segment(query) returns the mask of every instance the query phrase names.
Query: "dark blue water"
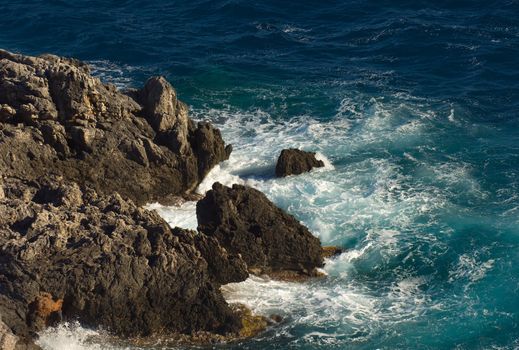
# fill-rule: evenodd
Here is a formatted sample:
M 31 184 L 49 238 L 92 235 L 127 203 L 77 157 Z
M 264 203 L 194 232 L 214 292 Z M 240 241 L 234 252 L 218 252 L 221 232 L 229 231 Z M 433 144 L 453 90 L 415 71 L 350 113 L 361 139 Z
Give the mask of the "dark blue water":
M 140 85 L 151 75 L 163 74 L 175 85 L 182 99 L 191 104 L 193 117 L 215 121 L 236 150 L 230 160 L 214 171 L 200 189 L 201 193 L 214 180 L 246 183 L 262 190 L 273 200 L 305 223 L 326 244 L 342 245 L 348 252 L 327 264 L 328 279 L 300 285 L 254 279 L 226 289 L 228 300 L 248 303 L 257 313 L 281 313 L 286 321 L 257 338 L 231 348 L 430 349 L 519 349 L 519 1 L 261 1 L 117 1 L 1 0 L 0 47 L 28 54 L 50 52 L 90 61 L 95 74 L 122 87 Z M 319 151 L 329 165 L 323 170 L 298 177 L 276 180 L 271 177 L 278 152 L 287 146 Z M 42 337 L 49 349 L 100 348 L 107 346 L 88 342 L 88 330 L 62 327 Z M 191 203 L 182 209 L 164 208 L 163 215 L 170 221 L 187 227 L 194 226 Z

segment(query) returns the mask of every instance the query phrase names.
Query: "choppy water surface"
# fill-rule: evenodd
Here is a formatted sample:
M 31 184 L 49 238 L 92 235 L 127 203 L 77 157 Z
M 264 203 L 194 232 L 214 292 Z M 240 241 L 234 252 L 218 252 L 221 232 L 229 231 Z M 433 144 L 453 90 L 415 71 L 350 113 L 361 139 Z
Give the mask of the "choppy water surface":
M 518 1 L 453 2 L 399 1 L 250 2 L 234 0 L 200 1 L 42 1 L 4 0 L 0 5 L 0 47 L 29 54 L 45 52 L 74 56 L 90 62 L 95 74 L 122 87 L 141 85 L 149 75 L 165 74 L 192 108 L 194 118 L 211 120 L 221 128 L 226 141 L 235 145 L 231 159 L 214 169 L 198 190 L 202 193 L 214 182 L 247 184 L 262 190 L 270 199 L 305 223 L 325 244 L 340 245 L 347 251 L 326 265 L 327 279 L 297 284 L 252 279 L 224 287 L 227 300 L 246 303 L 259 313 L 284 315 L 284 322 L 256 339 L 222 348 L 274 349 L 511 349 L 519 347 L 519 7 Z M 318 151 L 327 167 L 295 178 L 273 179 L 276 156 L 286 146 Z M 65 325 L 44 334 L 40 343 L 47 349 L 88 349 L 119 348 L 102 342 L 99 332 Z M 155 207 L 172 224 L 195 229 L 194 202 L 179 208 Z

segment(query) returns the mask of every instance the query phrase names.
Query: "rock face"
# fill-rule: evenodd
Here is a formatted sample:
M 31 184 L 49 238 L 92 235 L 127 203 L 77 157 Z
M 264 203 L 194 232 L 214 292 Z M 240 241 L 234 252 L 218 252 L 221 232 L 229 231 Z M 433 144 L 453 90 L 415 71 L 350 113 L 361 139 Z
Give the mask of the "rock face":
M 314 152 L 307 152 L 296 149 L 286 149 L 281 152 L 276 165 L 275 173 L 277 177 L 283 177 L 291 175 L 297 175 L 302 173 L 307 172 L 316 167 L 323 167 L 324 165 L 323 161 L 316 159 Z
M 292 216 L 278 208 L 262 193 L 254 189 L 236 184 L 231 188 L 215 183 L 212 190 L 208 191 L 205 197 L 197 203 L 197 208 L 198 229 L 205 234 L 216 238 L 227 251 L 236 254 L 240 254 L 250 270 L 264 272 L 284 270 L 296 271 L 305 274 L 312 274 L 315 268 L 323 266 L 323 261 L 319 239 L 314 236 Z
M 124 200 L 118 193 L 103 197 L 92 190 L 82 191 L 76 184 L 64 185 L 49 179 L 32 182 L 8 178 L 3 183 L 4 198 L 0 199 L 0 316 L 13 333 L 0 329 L 0 340 L 5 343 L 27 340 L 36 332 L 61 320 L 78 320 L 84 325 L 96 327 L 101 326 L 120 336 L 137 336 L 171 332 L 189 333 L 197 331 L 208 331 L 221 334 L 240 331 L 241 321 L 225 302 L 219 289 L 221 283 L 242 281 L 247 277 L 246 264 L 239 256 L 223 249 L 215 238 L 180 229 L 171 229 L 157 214 L 138 207 L 130 200 Z
M 151 78 L 142 89 L 123 94 L 112 85 L 103 83 L 98 79 L 91 76 L 87 65 L 76 60 L 47 55 L 32 57 L 14 54 L 0 50 L 0 167 L 6 176 L 13 176 L 31 180 L 51 174 L 60 175 L 64 180 L 77 182 L 80 186 L 88 185 L 101 194 L 110 194 L 116 191 L 139 204 L 154 201 L 168 202 L 171 195 L 181 195 L 194 189 L 213 166 L 229 157 L 231 146 L 225 146 L 219 131 L 207 123 L 194 123 L 188 116 L 188 107 L 179 100 L 173 87 L 162 77 Z

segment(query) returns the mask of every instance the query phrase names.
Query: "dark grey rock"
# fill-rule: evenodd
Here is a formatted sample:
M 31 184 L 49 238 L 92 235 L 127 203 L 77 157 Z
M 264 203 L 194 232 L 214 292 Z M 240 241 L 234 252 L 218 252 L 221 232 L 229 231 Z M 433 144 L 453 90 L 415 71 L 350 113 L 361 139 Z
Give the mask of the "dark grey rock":
M 323 161 L 315 159 L 315 152 L 309 152 L 303 151 L 296 149 L 283 149 L 277 161 L 275 172 L 277 177 L 283 177 L 291 175 L 297 175 L 302 173 L 307 172 L 316 167 L 323 167 L 324 165 Z
M 29 342 L 37 331 L 62 320 L 78 320 L 85 326 L 102 327 L 120 336 L 141 336 L 166 333 L 190 333 L 201 331 L 223 334 L 240 331 L 241 321 L 224 300 L 219 289 L 221 283 L 243 281 L 247 276 L 246 265 L 240 257 L 227 252 L 216 239 L 189 230 L 171 229 L 157 214 L 138 207 L 130 200 L 125 200 L 117 193 L 107 196 L 98 195 L 92 190 L 81 191 L 76 184 L 66 185 L 46 178 L 33 183 L 7 178 L 3 182 L 4 198 L 0 200 L 0 312 L 2 319 L 14 336 Z M 11 339 L 7 331 L 0 339 Z
M 110 194 L 116 191 L 139 204 L 153 201 L 166 202 L 173 195 L 184 195 L 195 189 L 212 167 L 230 156 L 218 130 L 205 123 L 196 124 L 189 118 L 187 106 L 179 100 L 173 87 L 162 77 L 151 78 L 142 89 L 128 94 L 121 93 L 112 85 L 103 83 L 98 79 L 91 76 L 88 66 L 80 61 L 49 55 L 34 57 L 19 55 L 0 50 L 0 168 L 6 176 L 13 176 L 33 180 L 50 174 L 59 175 L 65 180 L 93 187 L 99 194 Z
M 292 216 L 286 213 L 277 207 L 262 193 L 252 188 L 234 184 L 231 188 L 215 183 L 212 190 L 208 191 L 205 197 L 197 203 L 197 209 L 198 229 L 205 234 L 216 238 L 229 253 L 240 254 L 247 265 L 250 271 L 261 271 L 267 273 L 271 271 L 290 270 L 309 275 L 313 274 L 315 268 L 323 266 L 323 261 L 319 239 L 314 236 Z

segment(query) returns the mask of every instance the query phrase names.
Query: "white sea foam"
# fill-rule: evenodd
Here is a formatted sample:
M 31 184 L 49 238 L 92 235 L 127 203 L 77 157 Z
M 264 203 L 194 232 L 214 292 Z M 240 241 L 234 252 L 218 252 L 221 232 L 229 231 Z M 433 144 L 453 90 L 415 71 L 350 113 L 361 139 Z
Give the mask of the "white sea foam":
M 385 292 L 374 293 L 361 284 L 349 278 L 344 277 L 338 278 L 331 275 L 326 284 L 318 283 L 295 283 L 274 281 L 253 276 L 244 282 L 231 284 L 222 287 L 223 294 L 229 302 L 245 304 L 252 309 L 255 313 L 265 315 L 278 314 L 291 321 L 281 325 L 278 334 L 290 334 L 290 330 L 298 327 L 307 327 L 313 329 L 304 336 L 308 341 L 317 342 L 334 339 L 340 343 L 345 337 L 348 342 L 365 340 L 385 327 L 408 321 L 421 315 L 430 307 L 434 306 L 430 298 L 421 288 L 426 281 L 421 278 L 409 278 L 398 281 Z
M 364 258 L 368 253 L 374 246 L 374 242 L 369 242 L 358 249 L 348 249 L 337 257 L 331 259 L 327 259 L 324 269 L 328 275 L 335 275 L 339 276 L 346 279 L 350 271 L 350 269 L 354 269 L 354 264 L 356 260 Z
M 452 110 L 451 108 L 450 113 L 448 116 L 448 120 L 452 123 L 457 124 L 455 125 L 459 125 L 459 123 L 456 119 L 455 116 L 455 112 L 453 108 Z
M 331 322 L 340 322 L 345 318 L 349 318 L 356 323 L 365 318 L 376 319 L 377 300 L 365 294 L 360 290 L 352 289 L 339 285 L 325 289 L 315 285 L 275 281 L 253 276 L 243 282 L 224 285 L 222 290 L 227 300 L 232 303 L 243 303 L 250 307 L 254 312 L 262 315 L 279 314 L 284 317 L 295 318 L 295 323 L 305 323 L 314 326 L 323 326 Z
M 76 323 L 65 323 L 55 327 L 49 328 L 39 333 L 39 338 L 36 343 L 44 350 L 101 350 L 105 349 L 116 350 L 121 350 L 125 348 L 121 347 L 117 347 L 108 345 L 104 336 L 101 332 L 88 329 L 82 327 Z
M 322 169 L 325 170 L 334 170 L 335 168 L 332 163 L 325 155 L 320 152 L 316 152 L 315 157 L 316 159 L 321 161 L 324 163 L 324 167 L 322 168 L 316 168 L 315 171 L 318 171 Z
M 399 318 L 402 320 L 410 320 L 411 317 L 416 317 L 426 310 L 425 305 L 429 305 L 431 301 L 429 296 L 421 290 L 421 287 L 425 285 L 426 281 L 423 277 L 409 277 L 398 281 L 391 286 L 388 298 L 392 302 L 388 308 L 395 318 Z
M 285 25 L 284 27 L 283 25 L 283 32 L 287 33 L 300 32 L 309 32 L 312 30 L 310 29 L 306 29 L 293 26 L 289 25 Z
M 410 99 L 411 103 L 388 103 L 383 99 L 363 100 L 349 97 L 342 99 L 336 119 L 323 121 L 307 116 L 296 117 L 290 120 L 278 120 L 262 110 L 243 111 L 230 108 L 198 110 L 193 111 L 194 118 L 210 118 L 222 130 L 225 140 L 235 146 L 230 159 L 213 169 L 198 189 L 199 194 L 207 191 L 216 180 L 228 186 L 234 183 L 248 184 L 261 190 L 278 205 L 295 215 L 326 243 L 337 243 L 349 238 L 352 233 L 370 230 L 404 230 L 413 226 L 417 216 L 429 215 L 448 204 L 449 188 L 462 187 L 470 193 L 481 196 L 479 185 L 465 165 L 452 161 L 440 165 L 423 162 L 407 151 L 402 152 L 402 156 L 416 163 L 418 169 L 431 178 L 430 182 L 419 182 L 410 187 L 409 176 L 399 163 L 399 158 L 381 157 L 388 146 L 403 147 L 413 147 L 428 142 L 429 123 L 436 120 L 436 114 L 428 109 L 422 100 L 405 96 L 401 98 Z M 282 179 L 274 178 L 275 161 L 281 149 L 289 147 L 317 151 L 317 157 L 325 161 L 326 167 L 301 176 Z M 374 154 L 352 162 L 344 161 L 360 152 Z M 444 188 L 438 188 L 433 184 L 440 180 Z
M 466 279 L 473 283 L 478 281 L 482 279 L 486 276 L 487 272 L 493 268 L 495 261 L 494 259 L 480 260 L 477 255 L 476 256 L 472 255 L 464 254 L 460 256 L 458 261 L 454 268 L 449 272 L 449 281 L 452 282 L 459 279 Z
M 378 149 L 385 150 L 389 147 L 414 147 L 429 142 L 429 123 L 436 121 L 436 114 L 418 105 L 387 106 L 384 101 L 373 99 L 369 102 L 357 103 L 351 99 L 343 99 L 336 119 L 323 122 L 305 115 L 288 121 L 278 121 L 260 111 L 243 113 L 226 110 L 215 111 L 213 119 L 222 121 L 220 125 L 225 139 L 234 144 L 234 153 L 230 160 L 216 171 L 215 178 L 224 181 L 246 183 L 260 189 L 277 204 L 293 214 L 311 229 L 324 243 L 339 244 L 353 237 L 360 237 L 355 247 L 350 247 L 341 255 L 326 262 L 325 271 L 330 277 L 327 283 L 298 284 L 274 281 L 253 277 L 244 282 L 223 287 L 227 301 L 244 303 L 260 314 L 279 313 L 292 319 L 288 328 L 305 325 L 330 331 L 314 331 L 307 333 L 303 340 L 319 344 L 335 341 L 343 336 L 364 338 L 390 324 L 406 322 L 421 315 L 428 310 L 443 307 L 434 303 L 426 292 L 427 278 L 404 276 L 384 291 L 372 291 L 352 279 L 358 262 L 380 259 L 387 263 L 409 246 L 421 241 L 442 248 L 436 237 L 420 230 L 420 224 L 426 227 L 435 221 L 435 213 L 452 205 L 448 198 L 450 189 L 461 187 L 472 193 L 478 193 L 480 189 L 469 168 L 455 160 L 439 166 L 420 160 L 409 152 L 402 152 L 402 158 L 412 161 L 418 169 L 424 168 L 432 180 L 413 183 L 397 158 L 377 156 Z M 327 165 L 324 169 L 293 178 L 277 179 L 272 177 L 276 156 L 286 146 L 318 151 L 318 155 Z M 367 150 L 374 155 L 350 162 L 345 160 Z M 424 224 L 417 223 L 417 218 L 430 217 Z M 277 332 L 290 335 L 290 329 Z M 442 188 L 434 186 L 438 180 L 442 184 Z M 417 117 L 410 120 L 409 115 Z
M 232 186 L 232 184 L 245 184 L 245 181 L 238 176 L 234 175 L 230 172 L 228 161 L 215 166 L 204 179 L 201 184 L 197 187 L 196 192 L 200 194 L 204 194 L 211 189 L 212 185 L 216 182 L 220 183 L 227 186 Z
M 93 60 L 87 62 L 91 70 L 92 75 L 99 78 L 104 83 L 110 83 L 114 84 L 117 88 L 122 89 L 132 86 L 134 82 L 131 77 L 131 72 L 137 68 L 127 65 L 119 65 L 107 60 Z
M 369 266 L 383 267 L 414 245 L 423 243 L 445 252 L 437 237 L 422 230 L 436 223 L 437 212 L 454 207 L 448 197 L 460 188 L 476 197 L 484 195 L 468 164 L 452 159 L 439 164 L 419 156 L 423 145 L 430 143 L 430 123 L 437 122 L 437 115 L 421 105 L 421 99 L 409 104 L 388 104 L 383 98 L 360 102 L 354 98 L 344 98 L 335 119 L 324 121 L 306 115 L 287 120 L 278 120 L 261 110 L 239 111 L 228 108 L 217 110 L 196 110 L 193 115 L 209 117 L 222 131 L 225 140 L 235 147 L 229 160 L 214 168 L 197 190 L 203 195 L 216 180 L 226 185 L 238 183 L 258 188 L 279 206 L 293 214 L 326 244 L 342 244 L 355 237 L 355 246 L 346 246 L 346 251 L 337 257 L 327 260 L 324 270 L 329 277 L 326 282 L 299 284 L 252 277 L 244 282 L 222 287 L 227 301 L 244 303 L 261 315 L 279 314 L 291 320 L 276 330 L 276 336 L 290 337 L 295 327 L 311 327 L 312 331 L 293 341 L 310 343 L 314 346 L 326 344 L 340 344 L 343 338 L 349 341 L 364 341 L 387 327 L 419 317 L 429 310 L 438 310 L 445 306 L 434 302 L 426 291 L 428 281 L 426 277 L 402 276 L 386 288 L 374 290 L 354 279 L 359 265 L 369 261 Z M 275 162 L 282 148 L 294 147 L 317 152 L 317 157 L 325 162 L 325 167 L 299 176 L 279 179 L 274 177 Z M 413 165 L 419 181 L 415 181 L 403 166 L 402 159 Z M 450 277 L 457 278 L 467 271 L 458 266 L 460 272 L 453 272 Z M 418 257 L 409 252 L 401 263 Z M 479 278 L 481 272 L 470 275 L 473 280 Z M 398 152 L 388 153 L 391 149 L 402 150 L 399 157 Z M 450 233 L 450 227 L 444 227 L 443 232 Z
M 166 206 L 156 203 L 149 204 L 145 207 L 150 210 L 154 210 L 172 227 L 179 227 L 189 229 L 196 230 L 197 226 L 196 211 L 196 202 L 192 201 L 187 201 L 179 206 Z

